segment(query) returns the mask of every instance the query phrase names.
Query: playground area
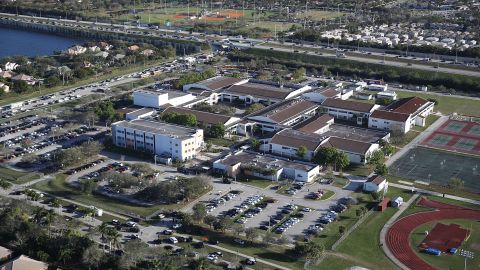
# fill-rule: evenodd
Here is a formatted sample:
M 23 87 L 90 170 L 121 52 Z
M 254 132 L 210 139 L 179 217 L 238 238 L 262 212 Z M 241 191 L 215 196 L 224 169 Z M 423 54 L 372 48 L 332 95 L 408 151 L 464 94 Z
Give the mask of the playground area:
M 461 116 L 454 116 L 436 130 L 428 137 L 419 144 L 422 146 L 471 155 L 475 155 L 480 156 L 480 119 L 476 118 Z
M 427 235 L 420 245 L 421 248 L 433 248 L 447 254 L 450 253 L 454 249 L 458 249 L 462 244 L 470 235 L 470 230 L 462 228 L 457 224 L 448 224 L 437 223 L 433 228 Z
M 464 181 L 464 188 L 469 191 L 480 192 L 480 157 L 468 156 L 438 150 L 421 147 L 417 147 L 410 150 L 404 155 L 390 166 L 389 170 L 392 175 L 404 178 L 430 183 L 434 183 L 442 186 L 447 185 L 452 178 L 459 178 Z

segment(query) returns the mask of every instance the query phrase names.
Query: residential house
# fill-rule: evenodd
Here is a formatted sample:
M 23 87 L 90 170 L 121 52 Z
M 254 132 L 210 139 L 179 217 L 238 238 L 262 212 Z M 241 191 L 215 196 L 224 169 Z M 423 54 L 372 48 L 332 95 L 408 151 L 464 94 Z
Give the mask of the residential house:
M 7 71 L 13 71 L 17 69 L 20 65 L 16 63 L 12 62 L 7 62 L 4 67 L 4 70 Z
M 14 256 L 14 253 L 10 250 L 1 246 L 0 247 L 0 270 L 48 270 L 48 265 L 40 261 L 35 260 L 23 255 L 18 256 Z
M 10 91 L 10 87 L 4 83 L 0 82 L 0 91 L 1 89 L 4 93 L 8 93 Z
M 154 53 L 155 52 L 151 49 L 147 49 L 145 50 L 144 50 L 140 53 L 143 55 L 148 57 L 153 55 Z
M 113 45 L 111 45 L 105 42 L 100 42 L 99 45 L 102 50 L 107 51 L 108 51 L 113 48 Z
M 127 49 L 132 52 L 135 52 L 139 50 L 141 48 L 137 45 L 132 45 L 127 48 Z
M 74 45 L 76 46 L 71 47 L 66 50 L 66 54 L 71 56 L 75 56 L 83 54 L 87 51 L 87 48 L 84 47 L 79 45 Z
M 414 126 L 425 126 L 425 118 L 432 113 L 434 108 L 434 103 L 419 97 L 410 97 L 406 98 L 400 99 L 381 109 L 374 111 L 370 116 L 368 123 L 369 128 L 385 130 L 397 130 L 406 133 Z
M 109 53 L 105 51 L 101 51 L 93 55 L 96 57 L 100 57 L 105 59 L 106 58 L 109 56 Z
M 23 74 L 19 74 L 15 76 L 10 79 L 14 82 L 17 81 L 24 81 L 29 85 L 35 85 L 37 82 L 37 80 L 36 80 L 31 76 Z
M 0 77 L 7 79 L 9 79 L 15 76 L 17 74 L 11 71 L 3 71 L 1 72 L 0 73 Z
M 101 51 L 101 48 L 98 46 L 95 45 L 93 46 L 88 47 L 88 51 L 93 52 L 97 52 Z
M 367 192 L 379 192 L 385 188 L 388 187 L 388 183 L 385 177 L 384 177 L 380 175 L 373 175 L 369 177 L 363 185 L 363 190 Z

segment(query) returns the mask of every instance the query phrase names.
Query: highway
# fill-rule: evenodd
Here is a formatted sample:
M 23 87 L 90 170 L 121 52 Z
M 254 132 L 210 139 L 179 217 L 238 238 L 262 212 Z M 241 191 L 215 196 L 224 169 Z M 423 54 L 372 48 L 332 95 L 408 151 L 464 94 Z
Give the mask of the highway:
M 97 30 L 116 33 L 121 32 L 140 35 L 153 36 L 176 39 L 182 39 L 200 42 L 229 40 L 234 42 L 229 44 L 234 47 L 243 49 L 250 48 L 253 43 L 256 48 L 265 49 L 271 49 L 279 51 L 304 53 L 305 49 L 319 49 L 332 51 L 329 53 L 324 53 L 323 56 L 328 57 L 336 57 L 336 49 L 321 47 L 317 45 L 305 44 L 299 46 L 293 43 L 283 43 L 268 40 L 269 42 L 278 46 L 271 47 L 264 44 L 267 40 L 235 37 L 222 35 L 210 34 L 173 29 L 156 29 L 144 27 L 137 27 L 129 25 L 104 23 L 88 21 L 80 21 L 65 19 L 58 19 L 44 18 L 22 15 L 14 15 L 0 12 L 0 16 L 18 20 L 19 18 L 23 21 L 37 23 L 44 23 L 76 28 L 91 28 Z M 359 52 L 349 52 L 349 54 L 355 53 L 355 56 L 348 55 L 346 58 L 341 58 L 348 60 L 374 64 L 380 64 L 405 68 L 453 74 L 480 77 L 480 70 L 470 69 L 450 68 L 442 66 L 436 67 L 430 65 L 422 64 L 421 60 L 417 58 L 418 63 L 407 63 L 393 60 L 398 55 L 375 53 L 370 53 L 372 57 L 367 54 L 363 54 Z M 379 60 L 378 57 L 384 57 L 386 60 Z M 307 54 L 314 54 L 312 51 Z M 443 63 L 444 65 L 449 63 Z

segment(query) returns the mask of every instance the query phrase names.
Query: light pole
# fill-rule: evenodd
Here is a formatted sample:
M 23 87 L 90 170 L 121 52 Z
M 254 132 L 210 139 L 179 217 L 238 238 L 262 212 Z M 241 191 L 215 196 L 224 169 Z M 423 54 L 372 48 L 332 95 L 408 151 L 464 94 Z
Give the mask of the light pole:
M 460 255 L 464 257 L 465 258 L 464 263 L 464 270 L 468 269 L 467 268 L 467 258 L 473 259 L 474 258 L 474 254 L 473 252 L 461 249 L 460 251 Z

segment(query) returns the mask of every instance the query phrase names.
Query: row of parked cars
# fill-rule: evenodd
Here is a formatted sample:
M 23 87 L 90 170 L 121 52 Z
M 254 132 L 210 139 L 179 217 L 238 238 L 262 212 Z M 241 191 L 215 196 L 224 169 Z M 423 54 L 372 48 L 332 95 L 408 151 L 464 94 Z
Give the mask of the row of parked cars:
M 94 161 L 84 165 L 71 169 L 66 172 L 67 175 L 72 175 L 74 174 L 95 166 L 104 162 L 105 160 L 102 158 L 101 158 Z
M 222 205 L 231 200 L 240 194 L 242 192 L 235 190 L 233 190 L 228 193 L 218 198 L 214 199 L 211 200 L 206 206 L 207 212 L 209 213 L 216 209 L 219 205 Z

